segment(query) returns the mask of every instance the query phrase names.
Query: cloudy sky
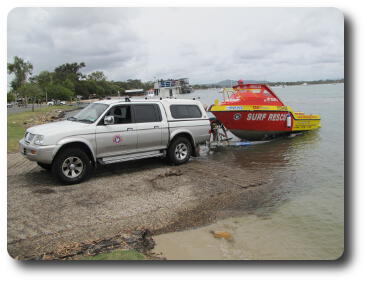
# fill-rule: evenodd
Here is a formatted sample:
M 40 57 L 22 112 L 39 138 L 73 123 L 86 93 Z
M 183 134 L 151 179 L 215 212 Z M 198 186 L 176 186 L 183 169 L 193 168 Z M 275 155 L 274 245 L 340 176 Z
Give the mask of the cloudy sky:
M 112 80 L 172 78 L 189 77 L 191 83 L 206 83 L 215 82 L 225 79 L 252 79 L 278 81 L 312 80 L 344 77 L 344 26 L 342 12 L 333 8 L 16 8 L 8 14 L 8 62 L 12 61 L 13 56 L 19 56 L 34 63 L 34 75 L 43 70 L 53 71 L 58 65 L 68 62 L 85 62 L 84 74 L 100 69 Z

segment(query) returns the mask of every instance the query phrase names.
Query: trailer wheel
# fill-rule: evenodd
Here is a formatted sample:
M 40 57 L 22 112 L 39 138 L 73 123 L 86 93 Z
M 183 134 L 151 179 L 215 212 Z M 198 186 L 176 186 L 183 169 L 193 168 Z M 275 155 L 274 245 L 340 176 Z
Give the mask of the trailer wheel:
M 67 148 L 56 156 L 52 165 L 52 172 L 62 183 L 67 184 L 74 184 L 79 183 L 86 179 L 90 174 L 92 170 L 92 164 L 90 159 L 86 153 L 82 149 L 78 148 Z
M 167 156 L 169 160 L 170 161 L 176 165 L 179 165 L 187 162 L 190 158 L 192 151 L 192 147 L 190 142 L 187 138 L 183 137 L 178 137 L 172 141 L 168 149 Z

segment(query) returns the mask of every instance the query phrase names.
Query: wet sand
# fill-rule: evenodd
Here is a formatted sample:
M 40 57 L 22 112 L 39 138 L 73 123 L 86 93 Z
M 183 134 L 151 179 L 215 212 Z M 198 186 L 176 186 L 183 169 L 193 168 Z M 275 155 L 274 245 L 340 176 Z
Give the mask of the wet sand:
M 339 258 L 344 252 L 343 246 L 344 238 L 342 234 L 337 238 L 333 235 L 335 231 L 329 229 L 326 224 L 324 229 L 319 229 L 317 223 L 314 223 L 314 231 L 310 230 L 303 222 L 296 223 L 291 219 L 296 216 L 288 214 L 290 211 L 289 204 L 285 204 L 285 207 L 278 211 L 272 213 L 272 217 L 265 217 L 252 214 L 247 214 L 237 217 L 230 217 L 209 225 L 195 229 L 158 235 L 153 238 L 156 244 L 152 252 L 162 255 L 168 260 L 334 260 Z M 231 239 L 219 238 L 215 238 L 210 231 L 224 231 L 231 234 Z M 314 232 L 318 227 L 317 234 L 324 234 L 324 240 L 317 239 Z

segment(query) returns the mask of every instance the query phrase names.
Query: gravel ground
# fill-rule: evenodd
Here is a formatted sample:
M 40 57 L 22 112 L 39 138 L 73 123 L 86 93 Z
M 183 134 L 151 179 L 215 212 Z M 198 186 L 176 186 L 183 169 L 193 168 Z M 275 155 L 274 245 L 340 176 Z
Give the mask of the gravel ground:
M 38 167 L 36 163 L 28 161 L 18 153 L 8 155 L 8 250 L 10 255 L 21 259 L 37 256 L 54 251 L 57 246 L 99 238 L 111 237 L 124 231 L 146 228 L 156 234 L 184 229 L 208 224 L 222 218 L 250 211 L 254 208 L 271 205 L 271 199 L 278 197 L 269 177 L 264 178 L 261 173 L 247 172 L 238 168 L 230 168 L 223 164 L 210 161 L 205 158 L 196 158 L 181 166 L 170 166 L 160 159 L 149 159 L 99 167 L 90 179 L 83 183 L 71 186 L 62 186 L 53 178 L 49 172 Z

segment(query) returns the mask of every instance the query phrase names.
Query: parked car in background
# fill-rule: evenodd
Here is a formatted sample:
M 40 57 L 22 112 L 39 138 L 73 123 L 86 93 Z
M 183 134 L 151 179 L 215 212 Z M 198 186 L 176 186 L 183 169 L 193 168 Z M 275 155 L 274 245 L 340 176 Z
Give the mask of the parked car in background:
M 196 100 L 179 99 L 143 100 L 127 100 L 105 100 L 92 103 L 75 115 L 66 120 L 37 126 L 27 129 L 24 138 L 19 141 L 20 152 L 30 160 L 35 161 L 44 169 L 51 169 L 54 175 L 63 183 L 72 184 L 80 182 L 90 175 L 93 168 L 100 164 L 108 164 L 138 159 L 154 157 L 165 157 L 174 164 L 178 165 L 187 162 L 191 156 L 198 156 L 199 144 L 206 143 L 210 137 L 210 124 L 208 116 L 201 103 Z
M 66 105 L 66 102 L 64 101 L 56 100 L 55 102 L 54 100 L 54 105 Z
M 13 104 L 11 103 L 7 103 L 7 108 L 12 108 L 13 106 Z
M 53 106 L 55 104 L 54 101 L 49 101 L 48 103 L 47 101 L 47 106 Z

